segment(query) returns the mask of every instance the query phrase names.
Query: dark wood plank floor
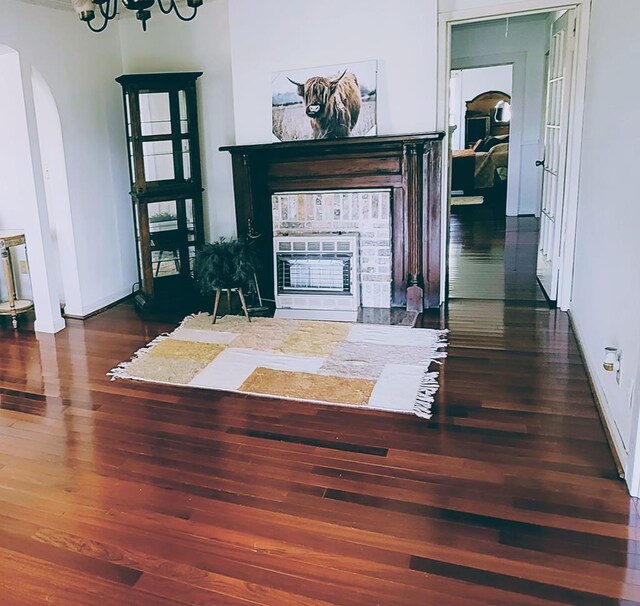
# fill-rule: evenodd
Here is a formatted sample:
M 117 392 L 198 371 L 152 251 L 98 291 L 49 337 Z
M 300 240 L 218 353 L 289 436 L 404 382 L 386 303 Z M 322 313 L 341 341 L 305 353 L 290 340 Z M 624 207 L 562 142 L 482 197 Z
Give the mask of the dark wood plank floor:
M 636 506 L 617 477 L 566 315 L 537 305 L 493 300 L 458 300 L 441 313 L 424 317 L 424 325 L 450 327 L 449 357 L 442 366 L 436 413 L 430 423 L 411 416 L 300 404 L 122 381 L 111 382 L 104 373 L 172 324 L 140 320 L 129 305 L 121 305 L 87 321 L 70 321 L 66 330 L 54 337 L 0 325 L 0 603 L 4 604 L 137 605 L 149 604 L 407 606 L 428 605 L 640 605 L 640 581 Z
M 449 293 L 452 298 L 545 302 L 545 297 L 535 278 L 535 270 L 537 259 L 538 220 L 534 216 L 519 217 L 504 217 L 504 202 L 487 194 L 483 205 L 453 207 L 450 222 L 449 277 Z

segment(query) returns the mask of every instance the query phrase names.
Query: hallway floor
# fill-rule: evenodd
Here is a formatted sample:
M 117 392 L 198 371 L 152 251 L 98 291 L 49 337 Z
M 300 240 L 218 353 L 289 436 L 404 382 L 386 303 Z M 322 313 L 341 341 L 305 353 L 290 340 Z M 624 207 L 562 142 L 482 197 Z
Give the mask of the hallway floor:
M 150 384 L 110 380 L 104 373 L 175 323 L 140 320 L 130 305 L 122 304 L 84 322 L 72 321 L 56 337 L 0 324 L 3 354 L 0 364 L 0 589 L 3 604 L 148 605 L 183 604 L 301 606 L 395 606 L 440 605 L 543 606 L 570 604 L 585 606 L 640 605 L 637 508 L 616 472 L 566 314 L 543 305 L 522 275 L 503 280 L 511 300 L 454 298 L 447 307 L 424 315 L 422 325 L 450 328 L 449 356 L 440 369 L 440 388 L 432 421 L 411 416 L 273 400 Z M 488 232 L 479 242 L 500 240 Z
M 450 224 L 450 242 L 449 257 L 450 279 L 449 290 L 451 298 L 537 302 L 542 303 L 546 300 L 535 278 L 538 231 L 538 221 L 534 216 L 516 217 L 505 217 L 500 208 L 495 209 L 490 205 L 496 201 L 489 200 L 480 206 L 453 207 Z

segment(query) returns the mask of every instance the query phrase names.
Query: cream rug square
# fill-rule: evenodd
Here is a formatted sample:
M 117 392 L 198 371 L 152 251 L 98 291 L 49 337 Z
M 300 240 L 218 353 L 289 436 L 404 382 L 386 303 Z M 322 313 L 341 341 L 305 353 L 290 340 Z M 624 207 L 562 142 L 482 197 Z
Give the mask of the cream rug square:
M 451 206 L 468 205 L 479 205 L 483 204 L 484 200 L 484 196 L 452 196 L 450 199 Z
M 445 357 L 445 331 L 396 326 L 266 318 L 253 318 L 250 324 L 241 316 L 226 316 L 213 324 L 210 314 L 202 313 L 185 318 L 172 333 L 159 336 L 109 373 L 112 379 L 127 379 L 181 385 L 300 401 L 308 401 L 414 414 L 430 419 L 433 399 L 438 387 L 438 373 L 430 370 L 430 365 Z

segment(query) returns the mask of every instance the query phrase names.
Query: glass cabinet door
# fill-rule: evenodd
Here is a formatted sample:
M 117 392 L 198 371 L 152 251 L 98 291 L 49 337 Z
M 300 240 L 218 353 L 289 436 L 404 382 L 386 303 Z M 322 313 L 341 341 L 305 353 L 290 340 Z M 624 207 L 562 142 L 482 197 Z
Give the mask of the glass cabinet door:
M 126 93 L 127 125 L 132 184 L 138 192 L 172 183 L 181 183 L 192 179 L 191 169 L 192 135 L 190 131 L 185 90 L 180 91 L 151 93 L 132 91 Z
M 155 277 L 162 277 L 171 275 L 182 274 L 190 275 L 194 267 L 196 238 L 192 199 L 182 199 L 169 201 L 155 202 L 147 204 L 151 247 L 151 263 L 153 271 Z

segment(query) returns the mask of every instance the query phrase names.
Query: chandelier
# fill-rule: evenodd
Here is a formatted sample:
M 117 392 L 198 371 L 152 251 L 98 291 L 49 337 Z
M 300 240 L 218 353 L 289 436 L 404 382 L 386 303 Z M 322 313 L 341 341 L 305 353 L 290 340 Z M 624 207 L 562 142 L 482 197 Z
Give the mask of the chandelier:
M 72 4 L 80 19 L 85 22 L 92 31 L 99 32 L 105 30 L 109 22 L 117 17 L 118 11 L 118 0 L 72 0 Z M 186 16 L 182 14 L 178 6 L 179 0 L 157 0 L 158 9 L 164 14 L 174 13 L 181 21 L 190 21 L 196 16 L 198 7 L 202 5 L 204 0 L 184 0 L 185 5 L 193 11 Z M 142 28 L 146 32 L 146 21 L 151 18 L 151 8 L 156 4 L 156 0 L 120 0 L 123 7 L 136 13 L 136 18 L 142 22 Z M 96 26 L 92 23 L 96 18 L 98 13 L 102 21 L 100 25 Z

